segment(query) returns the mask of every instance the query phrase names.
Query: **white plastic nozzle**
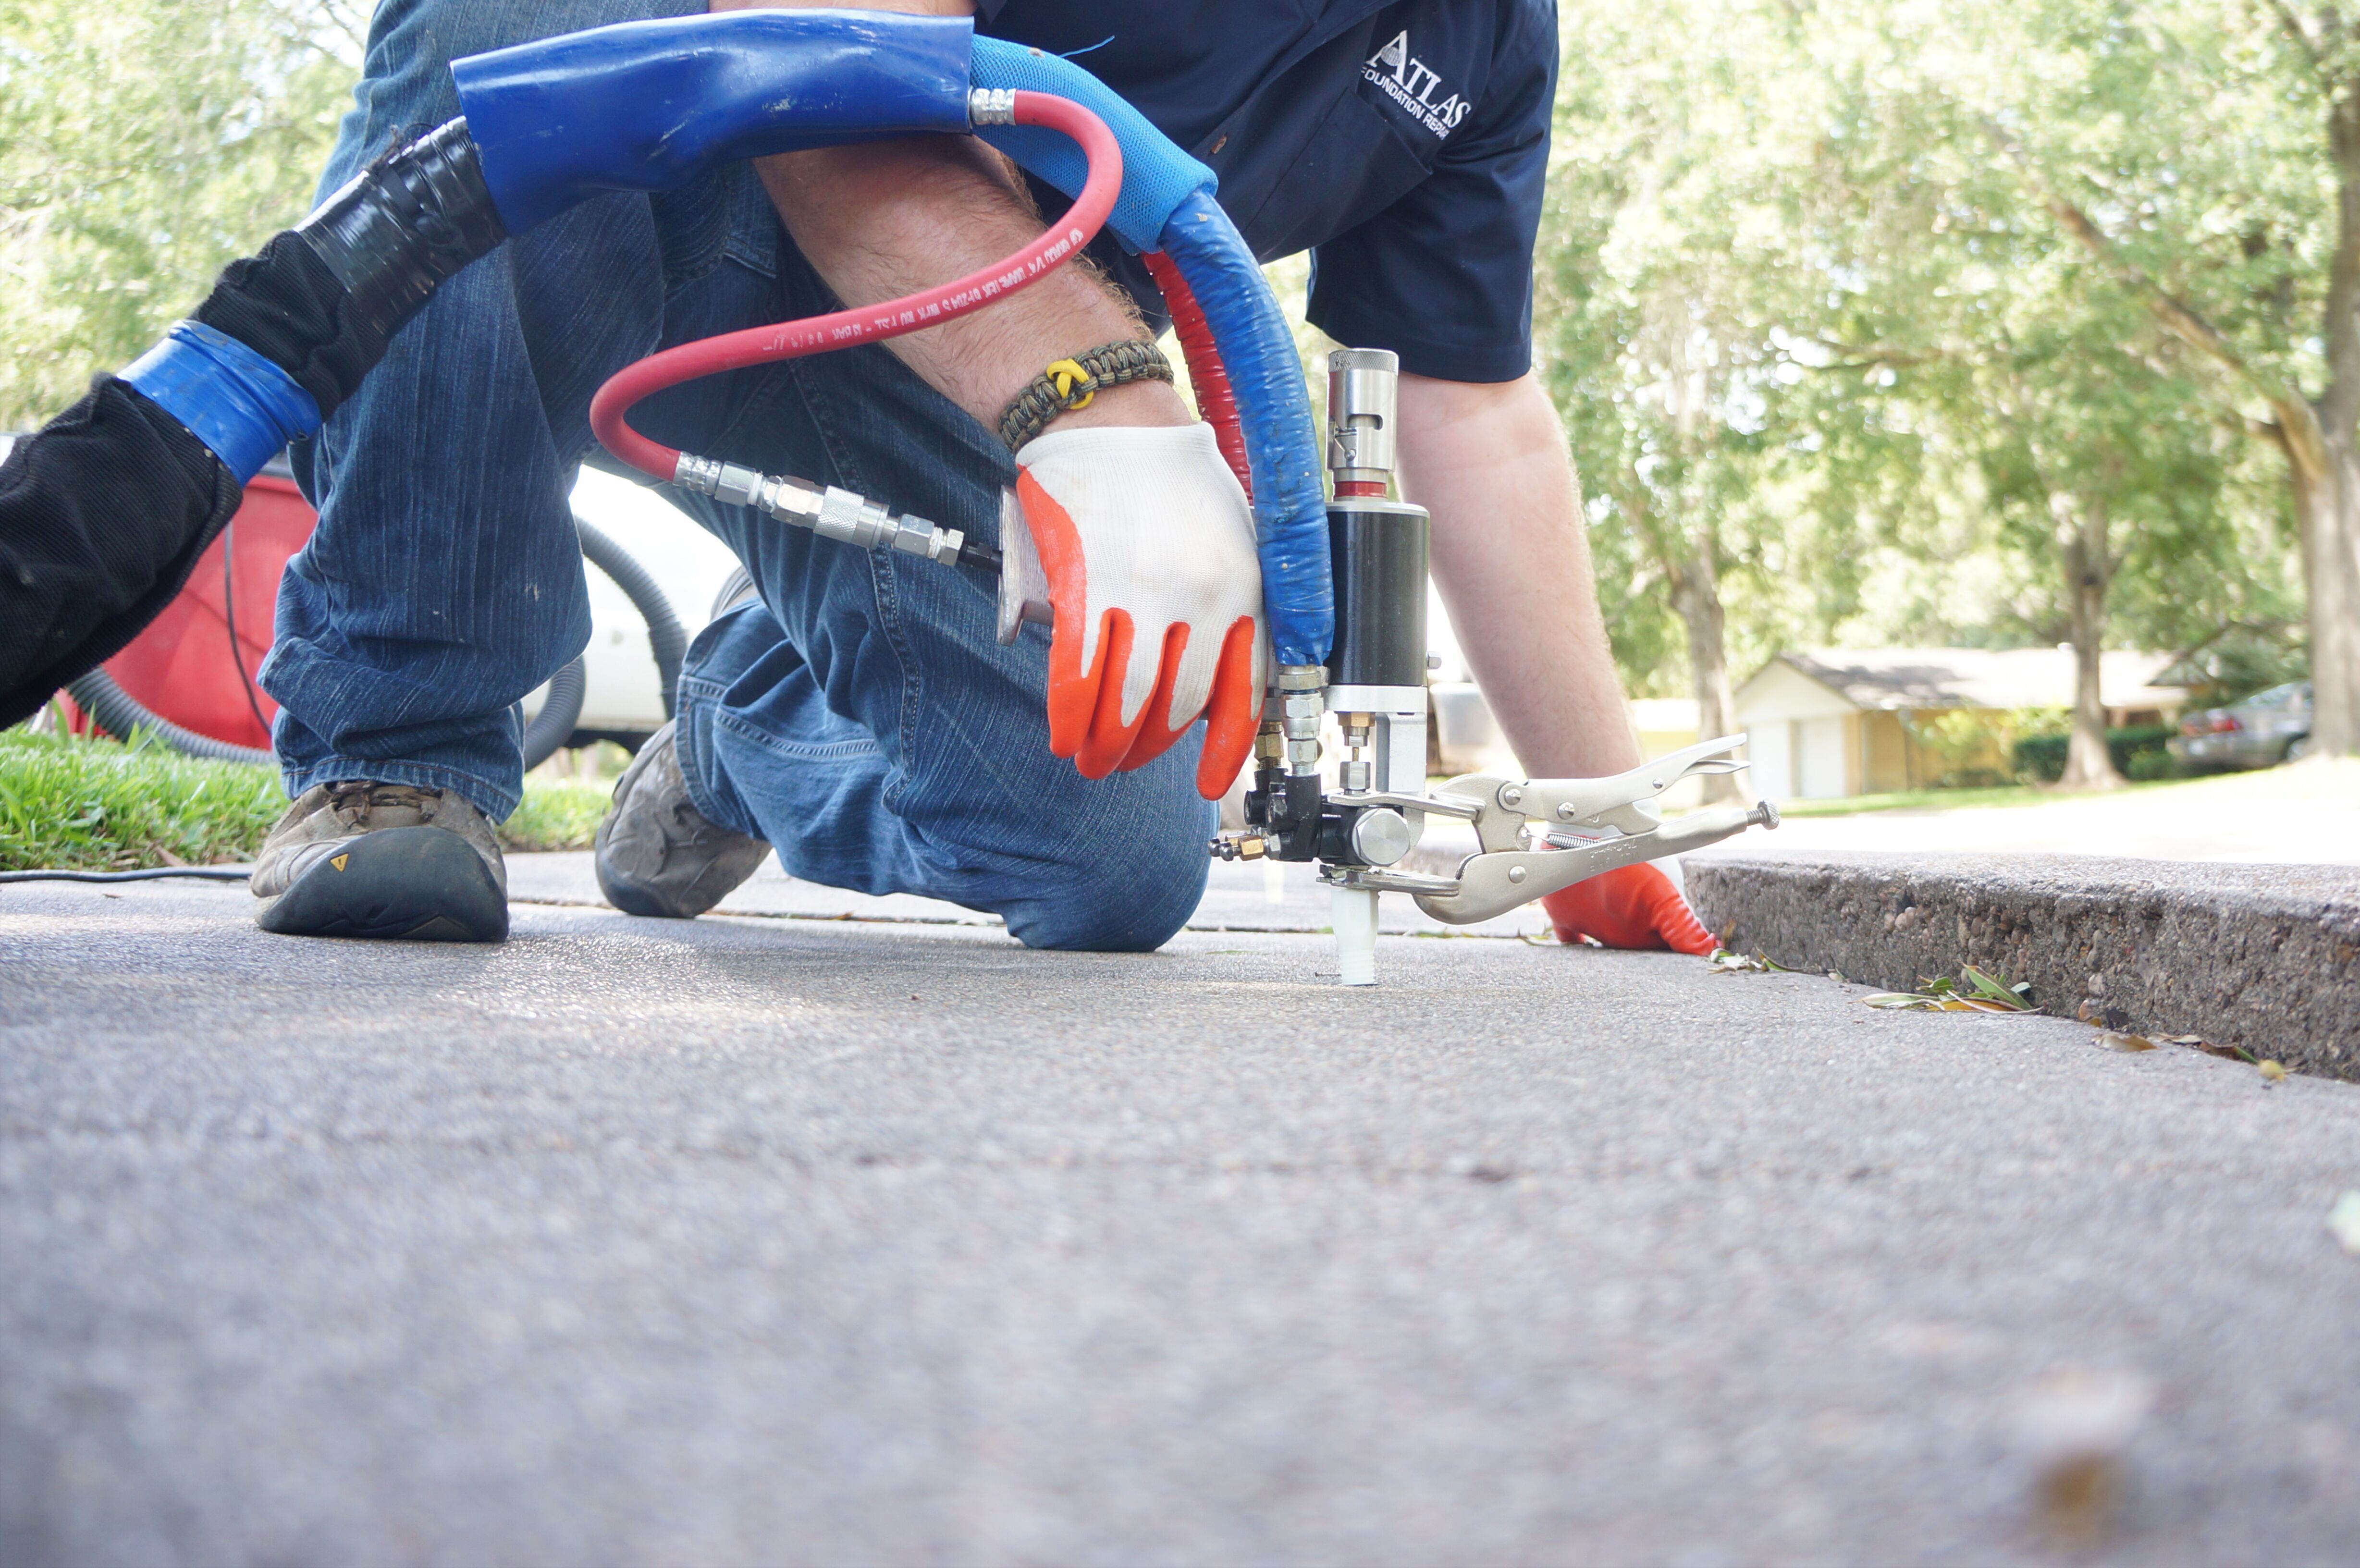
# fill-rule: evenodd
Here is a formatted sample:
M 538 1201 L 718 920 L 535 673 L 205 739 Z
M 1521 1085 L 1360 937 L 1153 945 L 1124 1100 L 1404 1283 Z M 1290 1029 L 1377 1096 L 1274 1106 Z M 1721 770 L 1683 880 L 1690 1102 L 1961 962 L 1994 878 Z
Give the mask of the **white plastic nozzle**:
M 1338 887 L 1331 889 L 1332 923 L 1338 950 L 1340 983 L 1346 986 L 1375 985 L 1374 955 L 1380 895 L 1375 891 Z

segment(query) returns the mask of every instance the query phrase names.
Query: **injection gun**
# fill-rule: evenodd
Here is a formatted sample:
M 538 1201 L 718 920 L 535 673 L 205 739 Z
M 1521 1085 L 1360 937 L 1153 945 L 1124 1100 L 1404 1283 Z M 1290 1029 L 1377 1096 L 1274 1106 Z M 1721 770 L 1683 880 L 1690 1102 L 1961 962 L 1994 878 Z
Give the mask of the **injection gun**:
M 1655 801 L 1683 777 L 1734 773 L 1747 765 L 1730 757 L 1743 735 L 1712 738 L 1609 779 L 1533 780 L 1471 773 L 1428 789 L 1426 688 L 1429 517 L 1424 508 L 1393 498 L 1398 360 L 1391 351 L 1343 349 L 1329 355 L 1327 459 L 1336 490 L 1328 515 L 1337 624 L 1336 644 L 1326 666 L 1280 666 L 1266 699 L 1244 829 L 1222 833 L 1210 845 L 1218 859 L 1312 862 L 1330 890 L 1343 985 L 1373 985 L 1378 903 L 1383 892 L 1405 893 L 1432 919 L 1451 925 L 1478 923 L 1602 872 L 1699 848 L 1754 826 L 1777 826 L 1772 804 L 1698 811 L 1666 823 Z M 1435 818 L 1471 824 L 1478 845 L 1448 877 L 1398 870 Z M 1333 714 L 1344 746 L 1332 792 L 1321 774 L 1323 718 Z

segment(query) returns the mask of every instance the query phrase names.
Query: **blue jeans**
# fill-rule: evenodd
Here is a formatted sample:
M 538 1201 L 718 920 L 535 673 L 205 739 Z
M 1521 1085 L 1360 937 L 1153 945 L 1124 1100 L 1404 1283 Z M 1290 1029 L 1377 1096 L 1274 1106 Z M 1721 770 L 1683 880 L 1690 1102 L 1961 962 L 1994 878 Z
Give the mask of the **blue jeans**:
M 290 794 L 326 781 L 363 778 L 454 789 L 497 820 L 513 811 L 521 790 L 519 699 L 586 646 L 590 618 L 567 495 L 590 438 L 587 404 L 604 378 L 660 346 L 836 308 L 833 296 L 789 241 L 750 168 L 741 164 L 661 196 L 605 195 L 535 228 L 447 283 L 299 461 L 321 510 L 317 533 L 286 572 L 263 686 L 284 705 L 274 737 Z M 1194 792 L 1194 738 L 1142 769 L 1092 783 L 1047 752 L 1045 635 L 1032 626 L 1010 648 L 995 639 L 995 584 L 972 571 L 832 543 L 751 511 L 671 495 L 745 562 L 760 593 L 694 639 L 679 686 L 678 752 L 693 800 L 715 822 L 769 840 L 791 876 L 874 893 L 912 892 L 1000 914 L 1029 945 L 1151 950 L 1179 928 L 1202 895 L 1214 810 Z M 1013 462 L 993 434 L 878 346 L 709 377 L 642 403 L 633 422 L 667 445 L 852 489 L 991 542 Z M 375 14 L 363 79 L 321 189 L 333 190 L 398 135 L 457 114 L 449 58 L 634 16 L 703 10 L 702 0 L 384 0 Z

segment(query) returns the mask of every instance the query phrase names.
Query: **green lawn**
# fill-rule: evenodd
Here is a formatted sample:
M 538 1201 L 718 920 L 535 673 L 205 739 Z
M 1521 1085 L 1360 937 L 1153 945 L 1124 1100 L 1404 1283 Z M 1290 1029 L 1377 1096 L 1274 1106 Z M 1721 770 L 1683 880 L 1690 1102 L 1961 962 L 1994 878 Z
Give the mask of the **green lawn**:
M 287 805 L 277 774 L 267 768 L 191 759 L 158 748 L 39 735 L 20 729 L 0 732 L 0 868 L 132 869 L 178 864 L 208 864 L 249 860 Z M 520 808 L 499 831 L 503 844 L 519 851 L 585 847 L 604 811 L 612 786 L 566 780 L 531 779 Z
M 2054 786 L 2014 785 L 1976 789 L 1929 789 L 1827 800 L 1797 800 L 1779 803 L 1781 816 L 1792 818 L 1840 816 L 1900 809 L 1942 810 L 2030 806 L 2081 797 L 2084 791 L 2066 791 Z M 2112 793 L 2118 795 L 2157 789 L 2169 789 L 2197 780 L 2177 779 L 2126 784 Z

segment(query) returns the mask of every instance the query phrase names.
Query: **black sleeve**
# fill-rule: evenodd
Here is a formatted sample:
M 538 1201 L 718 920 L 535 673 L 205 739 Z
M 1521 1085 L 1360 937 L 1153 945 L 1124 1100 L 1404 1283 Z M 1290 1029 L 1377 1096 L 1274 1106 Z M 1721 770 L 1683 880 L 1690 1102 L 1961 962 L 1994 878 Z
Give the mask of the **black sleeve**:
M 201 554 L 237 509 L 243 491 L 215 456 L 177 420 L 118 379 L 103 376 L 86 397 L 35 435 L 17 442 L 0 469 L 0 725 L 14 724 L 38 711 L 59 688 L 120 651 L 178 593 Z
M 121 651 L 178 593 L 202 552 L 235 513 L 243 490 L 210 450 L 174 418 L 121 380 L 102 376 L 90 394 L 36 434 L 17 442 L 0 469 L 0 725 L 14 724 L 38 710 L 56 690 Z M 280 233 L 256 256 L 229 264 L 195 318 L 245 343 L 287 370 L 327 413 L 350 394 L 384 350 L 383 337 L 351 321 L 344 286 L 304 241 L 292 231 Z
M 1554 0 L 1520 0 L 1506 6 L 1489 83 L 1475 114 L 1442 147 L 1431 174 L 1374 217 L 1315 249 L 1307 318 L 1339 343 L 1395 351 L 1404 371 L 1447 380 L 1495 383 L 1515 379 L 1530 368 L 1534 255 L 1544 197 L 1557 64 L 1557 40 Z

